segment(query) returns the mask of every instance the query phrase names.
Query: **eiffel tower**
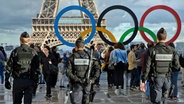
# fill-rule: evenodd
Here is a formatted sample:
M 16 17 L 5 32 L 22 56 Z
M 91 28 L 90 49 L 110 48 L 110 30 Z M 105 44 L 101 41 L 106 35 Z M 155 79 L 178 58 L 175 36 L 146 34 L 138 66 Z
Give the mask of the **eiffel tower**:
M 37 16 L 37 18 L 32 19 L 32 27 L 31 44 L 39 45 L 40 46 L 47 45 L 50 47 L 61 45 L 63 45 L 62 44 L 55 35 L 54 28 L 54 21 L 56 17 L 58 12 L 59 0 L 43 0 L 43 1 L 40 12 Z M 63 16 L 59 19 L 64 22 L 58 24 L 60 34 L 65 40 L 69 42 L 74 43 L 75 41 L 83 31 L 91 27 L 90 19 L 88 17 L 85 13 L 80 11 L 80 15 L 82 16 Z M 99 17 L 96 6 L 94 0 L 78 0 L 80 6 L 84 7 L 90 11 L 94 17 L 97 22 L 98 17 Z M 101 39 L 98 34 L 98 32 L 97 31 L 93 39 L 92 40 L 99 43 L 104 43 Z M 103 19 L 101 23 L 101 26 L 105 28 L 106 26 L 105 19 Z M 69 23 L 66 21 L 81 21 L 81 23 Z M 88 35 L 85 37 L 86 38 Z

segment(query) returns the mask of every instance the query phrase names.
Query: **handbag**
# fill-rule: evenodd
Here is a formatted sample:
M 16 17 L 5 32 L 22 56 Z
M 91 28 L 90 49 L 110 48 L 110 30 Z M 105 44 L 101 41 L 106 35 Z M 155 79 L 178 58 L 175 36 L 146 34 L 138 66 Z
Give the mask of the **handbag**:
M 49 64 L 49 69 L 51 74 L 57 74 L 58 73 L 58 69 L 55 65 L 51 64 Z

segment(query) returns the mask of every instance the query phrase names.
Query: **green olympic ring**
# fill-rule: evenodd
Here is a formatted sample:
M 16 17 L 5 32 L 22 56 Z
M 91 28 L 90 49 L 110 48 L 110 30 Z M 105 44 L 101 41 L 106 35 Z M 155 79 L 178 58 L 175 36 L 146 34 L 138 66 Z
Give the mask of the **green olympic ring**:
M 155 33 L 153 32 L 149 29 L 144 27 L 138 27 L 139 32 L 140 31 L 143 31 L 147 33 L 153 38 L 154 42 L 157 42 L 157 39 Z M 130 33 L 134 31 L 134 28 L 131 28 L 129 29 L 123 33 L 119 41 L 119 42 L 123 42 L 126 36 Z

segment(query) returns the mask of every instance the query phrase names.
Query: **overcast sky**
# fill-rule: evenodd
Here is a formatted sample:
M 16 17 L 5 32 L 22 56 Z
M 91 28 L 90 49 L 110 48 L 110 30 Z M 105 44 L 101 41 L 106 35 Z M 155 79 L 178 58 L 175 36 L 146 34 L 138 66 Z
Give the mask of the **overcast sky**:
M 27 32 L 31 34 L 32 33 L 31 26 L 31 22 L 33 17 L 34 19 L 39 12 L 43 1 L 44 0 L 0 0 L 0 14 L 1 18 L 0 23 L 0 43 L 17 44 L 19 44 L 19 38 L 20 34 L 24 31 L 29 31 Z M 183 29 L 184 31 L 183 21 L 184 23 L 184 13 L 183 0 L 94 0 L 96 3 L 99 15 L 104 9 L 105 9 L 110 6 L 117 5 L 121 5 L 125 6 L 129 8 L 135 13 L 137 17 L 139 22 L 144 12 L 151 7 L 157 5 L 166 5 L 174 9 L 179 15 L 181 19 L 182 23 L 182 28 L 181 33 L 179 37 L 176 42 L 179 41 L 183 41 L 184 43 L 184 37 L 183 39 L 184 34 Z M 164 27 L 169 35 L 168 38 L 169 40 L 175 34 L 177 27 L 177 25 L 174 16 L 166 10 L 163 10 L 159 9 L 161 10 L 156 10 L 150 13 L 146 18 L 144 24 L 144 26 L 156 33 L 157 31 L 160 27 Z M 134 25 L 133 21 L 130 15 L 124 11 L 122 10 L 114 10 L 107 13 L 104 18 L 106 19 L 107 23 L 107 29 L 113 33 L 117 39 L 118 40 L 120 39 L 119 38 L 122 34 L 124 32 L 128 29 L 133 27 Z M 78 0 L 60 0 L 60 4 L 58 10 L 58 11 L 62 10 L 62 8 L 72 5 L 78 5 Z M 134 40 L 135 41 L 144 41 L 140 35 L 139 32 L 138 34 Z M 74 14 L 77 12 L 73 10 Z

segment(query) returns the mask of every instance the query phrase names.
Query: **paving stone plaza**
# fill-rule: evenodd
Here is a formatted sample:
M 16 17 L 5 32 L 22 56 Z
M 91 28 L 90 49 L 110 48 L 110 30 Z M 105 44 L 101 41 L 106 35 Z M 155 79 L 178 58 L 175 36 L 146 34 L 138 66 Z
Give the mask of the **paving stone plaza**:
M 151 104 L 146 95 L 140 91 L 138 90 L 133 91 L 131 90 L 127 87 L 127 95 L 117 95 L 114 93 L 114 89 L 108 89 L 107 84 L 106 77 L 106 73 L 102 73 L 101 79 L 100 82 L 100 88 L 97 88 L 97 93 L 94 100 L 93 104 Z M 52 96 L 53 96 L 50 100 L 46 100 L 44 96 L 45 96 L 45 84 L 40 84 L 38 87 L 37 91 L 37 95 L 33 98 L 33 103 L 31 104 L 64 104 L 65 94 L 67 89 L 66 88 L 62 89 L 59 86 L 59 79 L 57 85 L 55 88 L 52 88 Z M 4 85 L 0 85 L 0 104 L 12 104 L 12 91 L 4 88 Z M 168 104 L 184 104 L 184 86 L 183 88 L 180 84 L 181 80 L 178 80 L 179 88 L 179 99 L 174 101 L 169 99 L 167 100 Z M 69 100 L 66 104 L 70 104 Z

